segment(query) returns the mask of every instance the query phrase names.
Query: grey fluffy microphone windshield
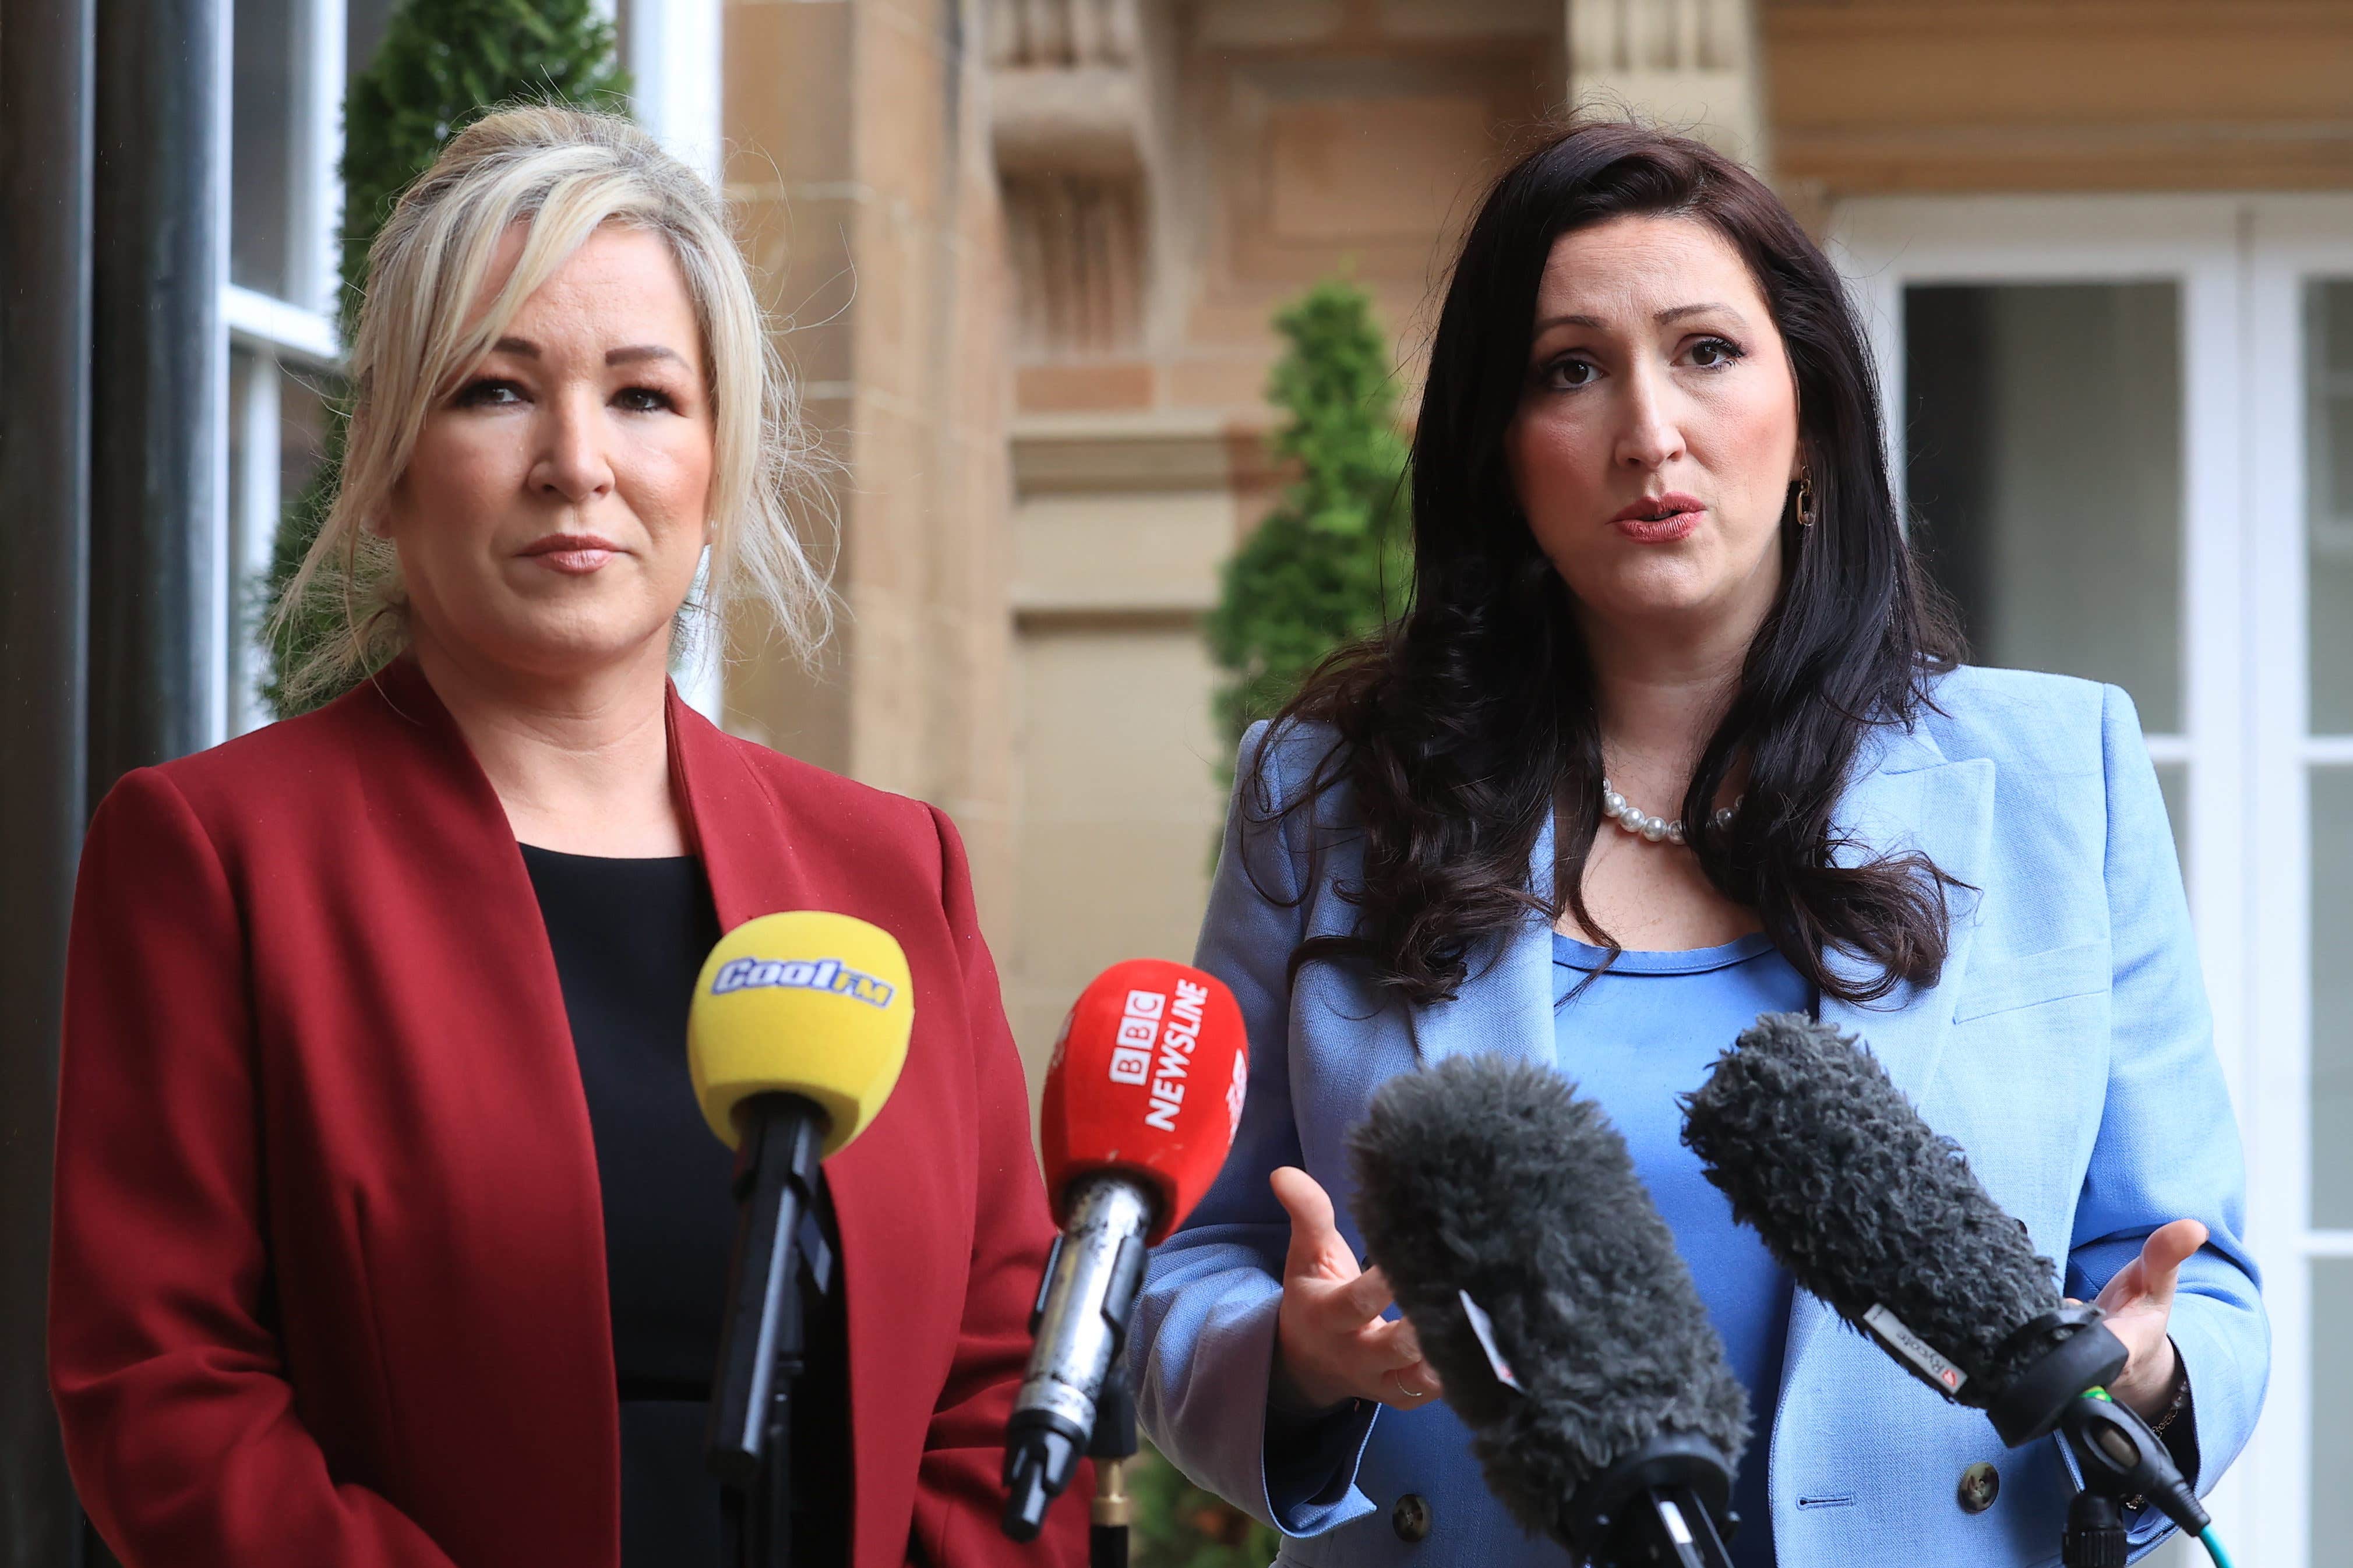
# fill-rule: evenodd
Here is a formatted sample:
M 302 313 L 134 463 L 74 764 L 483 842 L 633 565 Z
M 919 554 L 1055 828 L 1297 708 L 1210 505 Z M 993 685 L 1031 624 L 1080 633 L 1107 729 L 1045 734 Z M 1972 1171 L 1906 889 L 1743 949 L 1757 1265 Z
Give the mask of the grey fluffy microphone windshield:
M 2004 1442 L 2014 1447 L 2058 1429 L 2078 1458 L 2087 1485 L 2119 1498 L 2143 1494 L 2193 1533 L 2209 1523 L 2194 1494 L 2147 1424 L 2106 1398 L 2103 1388 L 2126 1363 L 2126 1347 L 2101 1321 L 2097 1309 L 2063 1304 L 2055 1264 L 2037 1253 L 2025 1229 L 1985 1192 L 1957 1143 L 1933 1131 L 1861 1043 L 1800 1014 L 1765 1015 L 1717 1062 L 1703 1088 L 1685 1099 L 1684 1142 L 1701 1157 L 1708 1178 L 1799 1285 L 1874 1338 L 1905 1369 L 1956 1402 L 1985 1408 Z
M 1354 1205 L 1373 1261 L 1385 1271 L 1453 1406 L 1472 1429 L 1490 1489 L 1525 1528 L 1547 1534 L 1594 1562 L 1715 1563 L 1689 1537 L 1713 1544 L 1748 1431 L 1746 1400 L 1666 1227 L 1635 1173 L 1621 1136 L 1566 1079 L 1541 1067 L 1476 1055 L 1390 1079 L 1349 1140 L 1358 1190 Z
M 1984 1190 L 1957 1145 L 1930 1129 L 1872 1055 L 1836 1031 L 1798 1014 L 1765 1015 L 1717 1062 L 1703 1088 L 1686 1098 L 1683 1142 L 1703 1160 L 1707 1179 L 1729 1198 L 1736 1219 L 1752 1226 L 1796 1280 L 1852 1324 L 1885 1341 L 1900 1327 L 1934 1352 L 1933 1358 L 1889 1346 L 1906 1368 L 1963 1404 L 1982 1405 L 2021 1369 L 2021 1358 L 2002 1349 L 2015 1329 L 2062 1306 L 2055 1267 Z

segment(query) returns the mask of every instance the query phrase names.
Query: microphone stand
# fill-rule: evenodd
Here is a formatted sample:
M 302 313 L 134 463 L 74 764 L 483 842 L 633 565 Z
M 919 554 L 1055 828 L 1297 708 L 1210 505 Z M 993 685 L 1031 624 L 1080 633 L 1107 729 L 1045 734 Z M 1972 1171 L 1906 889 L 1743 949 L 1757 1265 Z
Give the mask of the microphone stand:
M 2087 1489 L 2078 1492 L 2070 1503 L 2062 1539 L 2062 1568 L 2123 1568 L 2127 1557 L 2127 1538 L 2116 1500 L 2101 1492 Z
M 2126 1365 L 2126 1349 L 2105 1325 L 2097 1307 L 2073 1304 L 2042 1316 L 2016 1330 L 1995 1352 L 1999 1358 L 2022 1363 L 2021 1371 L 1985 1407 L 2006 1445 L 2014 1447 L 2056 1431 L 2074 1459 L 2084 1486 L 2070 1506 L 2062 1540 L 2063 1568 L 2119 1568 L 2126 1562 L 2126 1536 L 2120 1516 L 2125 1500 L 2144 1497 L 2213 1552 L 2209 1518 L 2159 1437 L 2134 1411 L 2111 1400 L 2105 1388 Z
M 1092 1502 L 1088 1568 L 1128 1568 L 1134 1502 L 1124 1489 L 1126 1463 L 1137 1454 L 1136 1411 L 1123 1344 L 1108 1366 L 1097 1406 L 1097 1416 L 1087 1451 L 1096 1464 L 1096 1492 Z
M 790 1432 L 792 1384 L 805 1368 L 805 1325 L 800 1285 L 805 1273 L 820 1295 L 829 1289 L 833 1258 L 814 1216 L 827 1116 L 816 1103 L 797 1095 L 774 1091 L 747 1099 L 736 1110 L 741 1137 L 733 1184 L 740 1210 L 706 1443 L 707 1464 L 722 1484 L 723 1529 L 737 1568 L 788 1568 L 791 1553 Z

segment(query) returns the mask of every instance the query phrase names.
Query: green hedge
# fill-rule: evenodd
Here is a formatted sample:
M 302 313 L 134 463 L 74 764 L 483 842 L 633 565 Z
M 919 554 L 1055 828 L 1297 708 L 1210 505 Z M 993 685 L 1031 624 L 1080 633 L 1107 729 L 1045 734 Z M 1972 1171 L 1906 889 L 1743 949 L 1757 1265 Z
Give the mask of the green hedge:
M 347 342 L 355 315 L 370 244 L 401 191 L 427 168 L 452 136 L 493 106 L 521 100 L 569 101 L 617 111 L 626 108 L 627 79 L 615 60 L 615 33 L 588 0 L 407 0 L 391 17 L 377 53 L 351 85 L 345 106 L 340 313 Z M 331 410 L 322 463 L 279 526 L 263 602 L 273 605 L 315 540 L 339 484 L 345 417 L 339 406 Z M 292 716 L 284 688 L 284 674 L 332 630 L 320 611 L 293 618 L 279 639 L 263 638 L 271 673 L 262 695 L 279 717 Z
M 1204 624 L 1209 651 L 1226 678 L 1215 698 L 1217 719 L 1229 741 L 1286 702 L 1306 673 L 1332 649 L 1382 625 L 1401 607 L 1409 575 L 1404 443 L 1397 426 L 1390 345 L 1362 289 L 1337 279 L 1320 283 L 1278 315 L 1275 324 L 1289 346 L 1270 379 L 1269 398 L 1290 416 L 1270 443 L 1277 460 L 1297 465 L 1299 476 L 1227 565 L 1220 599 Z
M 1174 1466 L 1145 1446 L 1128 1470 L 1128 1489 L 1136 1502 L 1138 1519 L 1130 1534 L 1134 1568 L 1268 1568 L 1281 1545 L 1278 1534 L 1213 1494 L 1193 1485 Z M 1086 1506 L 1087 1498 L 1066 1499 L 1060 1506 Z

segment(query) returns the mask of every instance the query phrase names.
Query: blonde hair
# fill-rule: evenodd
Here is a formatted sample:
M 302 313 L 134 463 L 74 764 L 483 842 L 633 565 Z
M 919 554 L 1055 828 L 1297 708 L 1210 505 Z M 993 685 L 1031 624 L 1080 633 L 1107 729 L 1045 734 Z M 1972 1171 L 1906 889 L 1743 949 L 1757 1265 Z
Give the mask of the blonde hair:
M 283 677 L 283 693 L 297 709 L 348 687 L 406 646 L 406 606 L 394 546 L 373 531 L 412 455 L 428 412 L 482 358 L 522 305 L 602 226 L 614 223 L 659 234 L 681 270 L 702 336 L 713 423 L 710 573 L 701 612 L 721 628 L 735 595 L 757 600 L 797 657 L 810 658 L 829 629 L 828 589 L 792 526 L 793 500 L 813 489 L 814 456 L 721 199 L 709 184 L 627 120 L 560 105 L 536 104 L 501 109 L 466 128 L 404 195 L 370 247 L 365 288 L 350 351 L 349 426 L 340 483 L 319 533 L 274 609 L 269 635 L 279 639 L 306 605 L 332 631 L 319 647 L 301 649 Z M 469 323 L 508 229 L 528 225 L 521 257 L 483 315 Z

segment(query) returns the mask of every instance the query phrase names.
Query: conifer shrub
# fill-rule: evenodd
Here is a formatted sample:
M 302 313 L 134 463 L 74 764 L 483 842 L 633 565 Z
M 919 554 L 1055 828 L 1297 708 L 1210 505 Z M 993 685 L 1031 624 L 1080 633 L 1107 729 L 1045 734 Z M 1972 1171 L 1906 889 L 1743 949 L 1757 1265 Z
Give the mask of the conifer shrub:
M 346 342 L 353 325 L 370 245 L 401 191 L 427 169 L 452 137 L 494 106 L 522 101 L 562 101 L 616 112 L 626 108 L 627 79 L 615 61 L 615 33 L 589 0 L 406 0 L 392 16 L 376 54 L 352 83 L 345 102 L 343 154 L 339 169 L 345 193 L 341 247 L 339 314 Z M 332 398 L 322 461 L 280 521 L 261 602 L 274 605 L 314 542 L 339 485 L 346 416 L 338 400 Z M 279 718 L 293 716 L 284 676 L 332 634 L 331 609 L 311 607 L 290 618 L 276 638 L 259 627 L 271 672 L 261 694 Z
M 1336 647 L 1378 627 L 1402 608 L 1409 576 L 1406 447 L 1397 425 L 1390 348 L 1364 290 L 1345 280 L 1329 279 L 1281 311 L 1275 324 L 1289 346 L 1270 378 L 1269 398 L 1289 416 L 1269 443 L 1277 460 L 1296 466 L 1298 477 L 1225 567 L 1219 600 L 1203 627 L 1212 658 L 1226 678 L 1214 698 L 1218 721 L 1229 742 L 1237 742 L 1249 724 L 1279 710 L 1315 665 Z

